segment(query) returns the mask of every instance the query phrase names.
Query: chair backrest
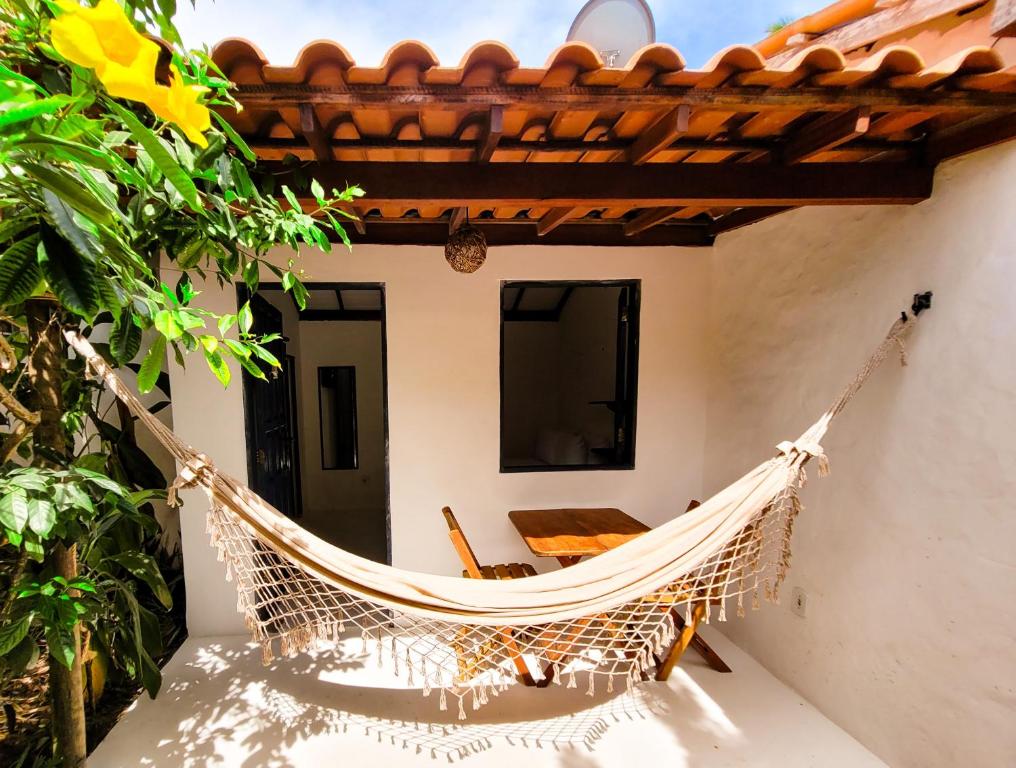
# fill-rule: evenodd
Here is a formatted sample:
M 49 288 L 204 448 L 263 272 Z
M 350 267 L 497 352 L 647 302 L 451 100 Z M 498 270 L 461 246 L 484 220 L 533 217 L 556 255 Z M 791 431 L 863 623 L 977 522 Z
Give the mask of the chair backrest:
M 470 578 L 482 579 L 483 577 L 480 569 L 480 565 L 463 532 L 452 510 L 446 506 L 442 511 L 449 529 L 449 537 Z
M 686 512 L 690 511 L 700 506 L 701 506 L 701 502 L 695 499 L 691 499 L 686 508 Z

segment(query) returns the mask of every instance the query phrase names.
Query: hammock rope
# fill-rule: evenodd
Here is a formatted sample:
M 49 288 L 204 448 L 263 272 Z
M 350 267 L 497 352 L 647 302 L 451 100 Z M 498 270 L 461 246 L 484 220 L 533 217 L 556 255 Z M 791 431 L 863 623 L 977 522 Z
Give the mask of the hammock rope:
M 520 659 L 547 669 L 558 683 L 566 675 L 569 687 L 577 687 L 576 674 L 588 674 L 587 694 L 594 693 L 596 678 L 604 678 L 610 691 L 618 679 L 632 687 L 676 636 L 675 618 L 682 609 L 687 623 L 696 605 L 704 608 L 706 623 L 714 612 L 724 621 L 729 603 L 743 617 L 748 604 L 757 610 L 763 599 L 776 602 L 790 562 L 793 524 L 802 508 L 798 493 L 806 481 L 805 464 L 815 457 L 821 475 L 828 474 L 828 461 L 820 443 L 829 425 L 887 356 L 903 345 L 915 322 L 904 314 L 828 410 L 796 440 L 780 443 L 775 454 L 700 506 L 607 553 L 565 569 L 523 579 L 487 581 L 412 572 L 369 561 L 323 541 L 294 523 L 181 439 L 151 414 L 80 333 L 66 331 L 67 341 L 108 388 L 175 458 L 182 468 L 168 495 L 175 505 L 180 488 L 201 487 L 209 499 L 208 534 L 238 591 L 238 608 L 269 664 L 277 651 L 285 656 L 325 645 L 335 646 L 352 631 L 359 631 L 363 645 L 420 684 L 425 695 L 438 688 L 443 710 L 449 695 L 458 699 L 460 718 L 465 716 L 464 700 L 471 695 L 474 710 L 515 681 Z

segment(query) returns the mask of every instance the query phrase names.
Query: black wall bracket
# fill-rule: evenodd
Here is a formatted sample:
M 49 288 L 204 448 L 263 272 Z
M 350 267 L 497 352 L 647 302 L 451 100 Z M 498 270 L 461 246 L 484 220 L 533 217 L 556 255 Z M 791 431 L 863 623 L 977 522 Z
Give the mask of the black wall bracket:
M 916 317 L 923 311 L 931 308 L 933 294 L 930 290 L 926 292 L 914 294 L 913 301 L 911 308 L 913 315 Z

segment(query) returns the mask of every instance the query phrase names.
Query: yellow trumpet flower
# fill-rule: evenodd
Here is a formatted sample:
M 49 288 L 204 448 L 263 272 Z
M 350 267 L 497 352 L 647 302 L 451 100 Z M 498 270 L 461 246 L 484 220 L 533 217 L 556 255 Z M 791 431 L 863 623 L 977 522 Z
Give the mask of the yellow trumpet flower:
M 155 87 L 155 73 L 159 52 L 159 46 L 139 33 L 116 0 L 102 0 L 93 8 L 81 6 L 74 0 L 57 0 L 63 13 L 51 22 L 51 42 L 59 54 L 71 62 L 94 70 L 110 96 L 145 102 Z
M 205 87 L 185 84 L 176 66 L 171 66 L 170 86 L 157 86 L 154 92 L 144 101 L 157 116 L 175 124 L 181 129 L 190 141 L 202 147 L 208 146 L 203 133 L 210 128 L 210 111 L 200 100 L 201 95 L 209 89 Z
M 158 116 L 177 125 L 191 141 L 203 147 L 208 145 L 203 133 L 210 128 L 210 112 L 199 100 L 207 88 L 185 84 L 177 68 L 171 65 L 170 86 L 159 85 L 154 78 L 160 49 L 157 44 L 140 34 L 116 0 L 100 0 L 94 8 L 80 6 L 76 0 L 56 0 L 63 13 L 51 22 L 51 41 L 58 53 L 70 62 L 92 69 L 111 96 L 144 103 Z

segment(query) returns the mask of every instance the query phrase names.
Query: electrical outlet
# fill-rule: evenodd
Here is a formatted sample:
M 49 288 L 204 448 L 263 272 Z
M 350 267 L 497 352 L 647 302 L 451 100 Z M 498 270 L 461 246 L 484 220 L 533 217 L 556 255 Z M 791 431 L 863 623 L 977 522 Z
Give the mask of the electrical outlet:
M 791 610 L 794 614 L 802 618 L 806 618 L 808 595 L 801 587 L 794 587 L 792 591 Z

